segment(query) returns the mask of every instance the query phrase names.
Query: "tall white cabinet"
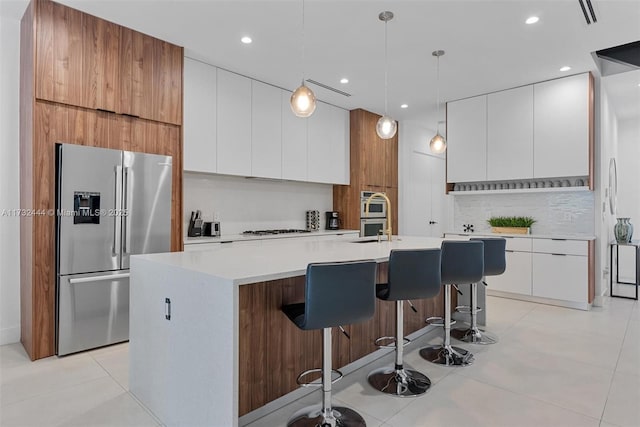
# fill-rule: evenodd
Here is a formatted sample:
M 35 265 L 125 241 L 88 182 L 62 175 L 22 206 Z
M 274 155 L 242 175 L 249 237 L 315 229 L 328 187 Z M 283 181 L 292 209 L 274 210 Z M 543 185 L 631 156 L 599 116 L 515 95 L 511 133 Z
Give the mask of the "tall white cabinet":
M 183 161 L 185 170 L 200 172 L 213 173 L 217 172 L 217 164 L 216 157 L 217 153 L 216 124 L 217 114 L 216 109 L 217 87 L 217 77 L 216 68 L 204 63 L 188 58 L 184 58 L 184 104 L 183 135 L 185 143 L 184 157 Z
M 292 180 L 304 181 L 308 180 L 308 148 L 307 139 L 308 119 L 297 117 L 292 112 L 290 105 L 291 92 L 282 90 L 281 95 L 282 138 L 282 178 Z
M 252 84 L 251 145 L 251 175 L 256 177 L 277 178 L 282 178 L 282 128 L 281 89 L 253 80 Z
M 487 125 L 487 180 L 509 180 L 533 177 L 533 165 L 534 135 L 533 128 L 534 116 L 533 112 L 534 104 L 534 91 L 531 85 L 494 93 L 488 94 Z
M 534 107 L 534 177 L 580 176 L 589 175 L 589 163 L 590 77 L 588 73 L 535 84 L 534 89 L 535 102 Z
M 447 103 L 447 174 L 449 182 L 483 181 L 487 179 L 487 166 L 486 162 L 487 150 L 487 95 L 475 97 Z
M 251 143 L 252 81 L 248 78 L 218 68 L 217 76 L 217 172 L 223 174 L 251 176 Z
M 309 118 L 308 131 L 308 179 L 315 182 L 345 184 L 349 184 L 349 115 L 347 111 L 329 104 L 318 102 L 314 114 Z

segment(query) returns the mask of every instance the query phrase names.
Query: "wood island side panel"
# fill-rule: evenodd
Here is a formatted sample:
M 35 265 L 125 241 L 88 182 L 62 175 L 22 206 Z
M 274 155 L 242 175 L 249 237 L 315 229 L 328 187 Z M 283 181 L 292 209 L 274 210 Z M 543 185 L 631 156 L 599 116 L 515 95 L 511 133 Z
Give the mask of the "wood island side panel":
M 297 328 L 281 311 L 282 305 L 304 302 L 305 276 L 289 278 L 240 286 L 239 291 L 239 416 L 244 415 L 298 388 L 296 377 L 305 370 L 322 367 L 322 339 L 320 330 L 304 331 Z M 344 325 L 351 338 L 347 339 L 336 327 L 333 331 L 332 364 L 336 370 L 378 349 L 372 344 L 377 337 L 395 335 L 395 302 L 376 300 L 376 311 L 373 318 L 367 322 L 351 325 Z M 412 301 L 419 313 L 415 313 L 406 306 L 404 320 L 405 336 L 426 326 L 425 319 L 430 316 L 443 315 L 443 300 L 442 293 L 433 298 Z M 388 263 L 379 263 L 378 267 L 377 282 L 382 283 L 387 281 Z M 305 380 L 316 380 L 320 375 L 310 375 Z

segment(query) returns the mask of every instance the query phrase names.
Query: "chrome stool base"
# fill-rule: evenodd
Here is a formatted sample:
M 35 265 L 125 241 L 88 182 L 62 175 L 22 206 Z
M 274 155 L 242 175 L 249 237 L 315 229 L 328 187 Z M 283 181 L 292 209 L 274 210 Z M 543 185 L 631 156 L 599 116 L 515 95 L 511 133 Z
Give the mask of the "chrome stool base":
M 464 366 L 472 364 L 474 360 L 473 354 L 468 351 L 458 347 L 450 346 L 433 346 L 420 349 L 420 355 L 426 360 L 430 362 L 447 366 Z
M 457 329 L 451 330 L 451 336 L 454 338 L 464 342 L 475 344 L 483 345 L 487 345 L 494 344 L 498 342 L 498 338 L 494 335 L 477 328 L 472 328 L 470 327 L 466 329 Z
M 420 395 L 426 392 L 431 387 L 431 380 L 425 375 L 415 370 L 397 369 L 385 367 L 372 371 L 368 376 L 368 381 L 373 388 L 384 393 L 402 397 L 408 397 Z
M 324 414 L 321 405 L 313 405 L 315 406 L 306 407 L 296 412 L 288 421 L 287 427 L 323 427 L 327 426 L 334 427 L 367 427 L 364 418 L 354 410 L 344 407 L 333 407 L 328 414 Z

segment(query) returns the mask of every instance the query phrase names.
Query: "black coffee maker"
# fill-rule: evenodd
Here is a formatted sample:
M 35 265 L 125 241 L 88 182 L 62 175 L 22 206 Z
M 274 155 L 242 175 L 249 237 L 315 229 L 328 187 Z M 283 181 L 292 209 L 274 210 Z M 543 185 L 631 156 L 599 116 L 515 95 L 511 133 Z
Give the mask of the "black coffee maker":
M 340 223 L 339 212 L 335 211 L 325 212 L 326 218 L 326 229 L 329 230 L 335 230 L 339 229 L 340 225 Z

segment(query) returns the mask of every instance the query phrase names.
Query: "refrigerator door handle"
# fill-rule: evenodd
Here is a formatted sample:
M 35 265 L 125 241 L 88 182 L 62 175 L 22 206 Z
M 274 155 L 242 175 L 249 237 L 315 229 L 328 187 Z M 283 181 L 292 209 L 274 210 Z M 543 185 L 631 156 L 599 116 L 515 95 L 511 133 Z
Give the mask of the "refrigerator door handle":
M 130 277 L 130 273 L 120 273 L 116 274 L 101 276 L 95 276 L 69 279 L 69 284 L 76 284 L 101 281 L 115 280 Z
M 128 212 L 129 206 L 129 200 L 128 200 L 130 192 L 129 185 L 129 167 L 124 167 L 124 183 L 123 187 L 124 191 L 123 204 L 124 204 L 123 209 L 124 213 L 123 228 L 122 236 L 123 244 L 123 254 L 127 254 L 130 246 L 129 235 L 130 216 L 130 212 Z
M 120 249 L 120 233 L 118 221 L 121 219 L 121 216 L 116 214 L 120 211 L 121 202 L 122 176 L 122 166 L 114 166 L 115 180 L 114 203 L 115 212 L 113 216 L 114 224 L 113 236 L 112 245 L 112 256 L 118 256 Z

